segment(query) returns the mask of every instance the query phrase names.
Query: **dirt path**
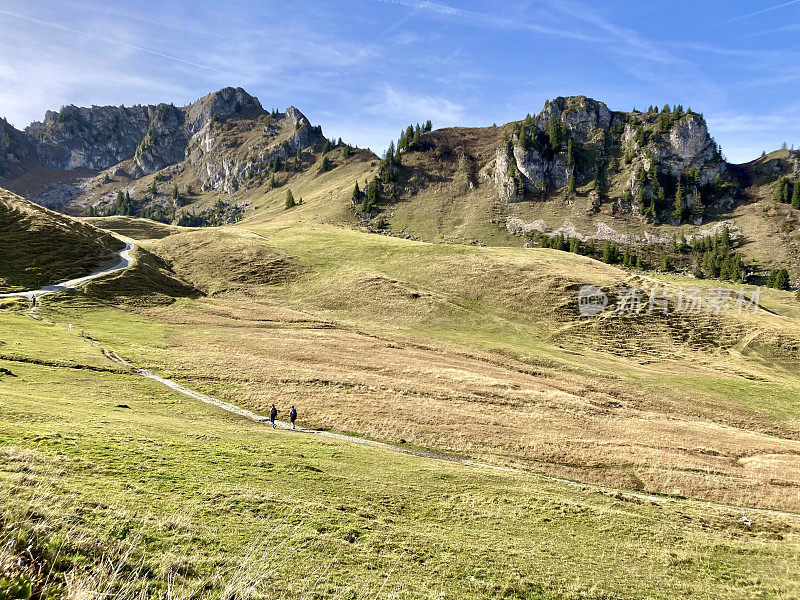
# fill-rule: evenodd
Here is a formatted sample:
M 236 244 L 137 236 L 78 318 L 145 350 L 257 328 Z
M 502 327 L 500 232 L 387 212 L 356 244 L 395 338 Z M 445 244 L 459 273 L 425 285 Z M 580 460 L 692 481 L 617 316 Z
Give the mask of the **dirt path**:
M 514 474 L 534 475 L 546 480 L 566 485 L 591 493 L 601 493 L 625 500 L 645 501 L 655 503 L 675 503 L 737 513 L 741 514 L 743 522 L 747 520 L 747 516 L 762 515 L 800 520 L 800 513 L 768 509 L 730 505 L 708 501 L 657 495 L 585 483 L 547 475 L 533 471 L 490 464 L 455 455 L 415 449 L 355 436 L 298 427 L 293 429 L 289 423 L 276 420 L 276 427 L 300 433 L 365 445 L 386 450 L 437 460 L 452 462 L 473 467 Z M 234 414 L 262 423 L 269 423 L 268 417 L 238 406 L 195 391 L 173 381 L 155 374 L 148 370 L 137 367 L 114 352 L 103 349 L 104 355 L 112 361 L 130 368 L 134 373 L 153 380 L 179 393 L 217 407 Z
M 646 501 L 656 503 L 677 503 L 742 514 L 745 521 L 749 515 L 775 516 L 800 520 L 800 513 L 750 507 L 736 506 L 707 501 L 657 495 L 585 483 L 551 476 L 533 471 L 485 463 L 460 456 L 415 449 L 355 436 L 298 427 L 293 429 L 289 423 L 276 420 L 276 427 L 299 433 L 333 439 L 431 459 L 457 463 L 467 466 L 514 474 L 535 475 L 545 480 L 559 483 L 592 493 L 602 493 L 624 500 Z M 103 349 L 103 354 L 110 360 L 129 368 L 132 372 L 157 382 L 181 394 L 257 422 L 269 422 L 268 417 L 219 399 L 198 392 L 133 364 L 111 351 Z M 127 245 L 119 254 L 121 260 L 116 266 L 73 280 L 35 290 L 0 295 L 0 297 L 21 297 L 32 298 L 73 288 L 83 283 L 130 267 L 135 262 L 130 253 L 136 246 L 131 242 L 124 240 Z M 41 320 L 31 308 L 29 316 Z
M 112 267 L 101 270 L 86 276 L 56 284 L 46 286 L 37 290 L 0 294 L 0 298 L 11 297 L 24 297 L 30 300 L 45 295 L 59 292 L 76 287 L 86 282 L 130 267 L 135 262 L 130 252 L 136 247 L 133 243 L 125 241 L 125 247 L 119 252 L 120 262 Z

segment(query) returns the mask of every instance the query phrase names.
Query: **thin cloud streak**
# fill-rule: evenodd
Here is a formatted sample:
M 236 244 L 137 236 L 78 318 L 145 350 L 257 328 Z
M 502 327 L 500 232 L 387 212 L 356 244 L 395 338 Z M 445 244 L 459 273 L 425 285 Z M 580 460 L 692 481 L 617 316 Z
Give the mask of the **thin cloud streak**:
M 378 3 L 398 6 L 420 10 L 424 10 L 445 16 L 454 17 L 478 23 L 491 28 L 516 31 L 523 31 L 587 42 L 609 42 L 606 38 L 567 31 L 503 18 L 432 2 L 417 0 L 373 0 Z
M 58 24 L 13 12 L 0 9 L 0 14 L 14 17 L 38 24 L 83 36 L 92 39 L 128 48 L 192 66 L 226 75 L 231 75 L 237 77 L 241 77 L 240 75 L 191 61 L 144 47 L 97 35 L 64 26 Z
M 720 26 L 728 24 L 746 19 L 792 5 L 800 3 L 800 0 L 791 0 L 781 4 L 756 11 L 720 22 L 715 26 Z

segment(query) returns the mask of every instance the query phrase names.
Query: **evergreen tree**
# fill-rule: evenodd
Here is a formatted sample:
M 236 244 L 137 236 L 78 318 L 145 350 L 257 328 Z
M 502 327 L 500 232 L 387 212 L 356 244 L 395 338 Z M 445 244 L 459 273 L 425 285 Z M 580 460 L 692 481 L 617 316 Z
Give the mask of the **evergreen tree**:
M 423 132 L 428 132 L 432 131 L 432 124 L 431 120 L 427 120 L 423 128 Z
M 173 199 L 176 200 L 179 198 L 179 193 L 177 184 L 178 183 L 174 184 L 172 195 Z
M 776 270 L 771 273 L 772 285 L 770 286 L 768 281 L 768 286 L 780 290 L 788 290 L 790 286 L 790 282 L 788 270 L 784 268 Z
M 348 144 L 346 144 L 343 149 L 342 153 L 345 160 L 349 158 L 351 150 L 351 146 Z M 399 155 L 399 148 L 398 146 L 398 157 Z
M 421 132 L 419 124 L 417 124 L 416 128 L 413 135 L 412 144 L 414 149 L 419 149 L 420 147 L 420 140 Z
M 645 209 L 644 214 L 645 218 L 652 222 L 656 221 L 657 216 L 655 204 L 655 197 L 651 197 L 650 201 L 650 205 Z
M 567 148 L 567 166 L 571 166 L 573 163 L 573 143 L 572 138 L 568 139 Z
M 289 209 L 297 205 L 296 204 L 296 203 L 292 193 L 291 189 L 287 189 L 285 199 L 285 209 Z
M 792 207 L 796 209 L 800 209 L 800 177 L 798 177 L 793 186 L 793 191 L 791 199 L 791 203 Z
M 518 145 L 525 150 L 529 150 L 532 142 L 529 131 L 527 127 L 523 126 L 520 132 L 519 136 Z
M 395 147 L 393 139 L 390 143 L 388 148 L 384 156 L 384 161 L 387 165 L 391 166 L 394 161 L 396 152 L 395 151 Z
M 781 203 L 787 203 L 789 200 L 789 182 L 787 177 L 783 175 L 778 181 L 776 185 L 775 194 L 775 201 Z
M 574 175 L 569 177 L 567 188 L 567 193 L 572 194 L 574 194 L 576 190 L 576 186 L 575 179 Z
M 323 155 L 328 153 L 330 150 L 331 149 L 330 142 L 326 139 L 324 144 L 323 146 L 322 153 Z
M 550 119 L 549 128 L 549 134 L 550 148 L 553 152 L 557 152 L 560 148 L 562 140 L 561 137 L 561 128 L 560 121 L 556 115 L 552 114 Z
M 619 249 L 617 245 L 613 243 L 607 242 L 603 248 L 602 261 L 608 264 L 613 264 L 619 261 Z
M 361 191 L 359 187 L 358 182 L 356 182 L 355 185 L 352 195 L 352 197 L 354 200 L 358 199 L 361 195 Z
M 570 249 L 569 247 L 570 252 L 577 254 L 580 254 L 581 248 L 581 244 L 579 239 L 577 238 L 572 238 L 570 241 Z
M 322 173 L 326 172 L 331 169 L 330 161 L 327 155 L 326 154 L 323 158 L 322 164 L 320 170 Z
M 684 196 L 682 186 L 679 181 L 677 188 L 674 201 L 673 216 L 675 218 L 680 222 L 683 216 L 684 202 Z
M 156 196 L 158 192 L 157 187 L 157 185 L 155 179 L 152 182 L 151 186 L 150 191 L 153 196 Z
M 690 211 L 693 219 L 702 218 L 704 211 L 704 206 L 701 195 L 699 190 L 695 190 L 695 191 L 690 202 Z
M 727 253 L 731 247 L 732 241 L 730 235 L 730 231 L 728 225 L 724 225 L 720 237 L 719 246 Z
M 661 266 L 661 272 L 668 272 L 672 271 L 673 267 L 671 259 L 669 254 L 665 253 L 662 255 Z

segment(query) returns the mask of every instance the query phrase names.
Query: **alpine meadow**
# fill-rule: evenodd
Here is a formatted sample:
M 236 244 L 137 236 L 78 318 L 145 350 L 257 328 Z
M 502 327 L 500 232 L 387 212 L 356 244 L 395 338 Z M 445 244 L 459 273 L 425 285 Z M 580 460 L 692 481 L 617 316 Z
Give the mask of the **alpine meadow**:
M 119 3 L 10 0 L 0 9 L 0 286 L 0 600 L 85 600 L 738 599 L 800 599 L 800 115 L 798 104 L 797 2 L 654 3 L 565 1 L 436 3 L 413 0 Z

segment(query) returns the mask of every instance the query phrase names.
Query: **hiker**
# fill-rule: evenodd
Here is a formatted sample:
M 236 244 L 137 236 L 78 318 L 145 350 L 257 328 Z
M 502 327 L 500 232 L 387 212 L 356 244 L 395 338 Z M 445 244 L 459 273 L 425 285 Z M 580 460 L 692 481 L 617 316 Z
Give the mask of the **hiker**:
M 277 424 L 276 426 L 277 410 L 275 404 L 273 404 L 270 411 L 270 421 L 272 425 L 273 428 L 276 428 Z
M 295 422 L 297 418 L 297 411 L 294 405 L 292 405 L 290 413 L 290 420 L 292 427 L 292 429 L 295 429 Z
M 34 295 L 32 297 L 32 308 L 34 308 L 36 307 L 37 297 L 38 296 Z

